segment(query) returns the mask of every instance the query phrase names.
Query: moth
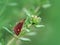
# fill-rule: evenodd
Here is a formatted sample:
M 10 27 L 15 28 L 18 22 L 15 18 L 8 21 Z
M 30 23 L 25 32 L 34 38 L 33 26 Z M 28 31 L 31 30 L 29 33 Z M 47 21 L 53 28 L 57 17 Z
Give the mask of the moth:
M 25 19 L 22 20 L 18 23 L 17 24 L 16 26 L 15 24 L 14 31 L 17 36 L 20 34 L 22 28 L 25 21 Z

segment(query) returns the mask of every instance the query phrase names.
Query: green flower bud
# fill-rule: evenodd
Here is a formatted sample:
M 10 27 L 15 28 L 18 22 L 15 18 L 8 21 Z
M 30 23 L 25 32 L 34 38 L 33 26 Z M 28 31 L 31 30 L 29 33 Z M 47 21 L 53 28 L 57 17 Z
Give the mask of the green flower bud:
M 41 18 L 36 16 L 37 15 L 32 15 L 30 23 L 31 22 L 33 24 L 39 24 L 41 22 Z

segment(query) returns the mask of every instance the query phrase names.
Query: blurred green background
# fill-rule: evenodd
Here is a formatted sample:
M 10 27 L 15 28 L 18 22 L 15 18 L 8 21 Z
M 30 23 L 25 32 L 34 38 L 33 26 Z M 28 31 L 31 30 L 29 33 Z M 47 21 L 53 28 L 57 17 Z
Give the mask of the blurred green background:
M 46 26 L 45 27 L 37 29 L 38 30 L 38 34 L 35 36 L 31 37 L 31 42 L 24 42 L 23 40 L 22 45 L 60 45 L 60 0 L 49 0 L 49 1 L 51 5 L 48 9 L 41 9 L 42 14 L 40 16 L 42 19 L 42 24 Z M 3 29 L 2 26 L 5 26 L 9 28 L 10 29 L 12 28 L 8 26 L 11 25 L 9 24 L 13 25 L 18 21 L 24 17 L 23 13 L 24 14 L 25 13 L 21 12 L 23 10 L 20 10 L 24 7 L 27 7 L 27 9 L 35 8 L 32 6 L 39 6 L 44 3 L 46 3 L 44 2 L 48 0 L 0 0 L 0 45 L 6 45 L 7 43 L 11 38 L 8 38 L 12 36 L 7 32 L 5 32 L 7 31 Z

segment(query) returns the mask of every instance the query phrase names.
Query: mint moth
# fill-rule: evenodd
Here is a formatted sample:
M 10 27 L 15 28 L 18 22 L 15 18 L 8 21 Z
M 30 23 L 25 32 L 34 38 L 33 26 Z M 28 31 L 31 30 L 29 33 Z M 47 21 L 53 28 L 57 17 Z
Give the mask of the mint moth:
M 25 21 L 25 19 L 21 20 L 14 28 L 14 31 L 17 36 L 20 34 L 22 28 Z

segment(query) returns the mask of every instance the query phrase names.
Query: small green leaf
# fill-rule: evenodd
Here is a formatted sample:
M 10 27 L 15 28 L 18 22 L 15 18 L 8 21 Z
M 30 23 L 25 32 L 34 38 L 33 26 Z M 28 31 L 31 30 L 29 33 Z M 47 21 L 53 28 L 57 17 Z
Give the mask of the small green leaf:
M 28 12 L 26 8 L 23 8 L 23 10 L 26 14 L 26 15 L 30 17 L 30 15 L 29 10 Z
M 30 30 L 28 29 L 24 29 L 28 32 L 30 32 Z
M 37 27 L 44 27 L 44 25 L 34 25 Z
M 1 45 L 2 45 L 1 41 L 0 44 Z
M 7 5 L 12 6 L 17 6 L 19 4 L 15 3 L 10 3 Z
M 20 37 L 20 40 L 27 41 L 32 41 L 28 38 Z
M 32 36 L 36 35 L 38 33 L 34 32 L 29 32 L 31 33 L 27 33 L 27 35 Z
M 25 27 L 22 29 L 28 32 L 30 32 L 30 30 Z
M 3 26 L 3 30 L 4 29 L 11 34 L 13 34 L 8 28 Z
M 47 8 L 51 6 L 51 4 L 45 4 L 41 7 L 46 8 Z

